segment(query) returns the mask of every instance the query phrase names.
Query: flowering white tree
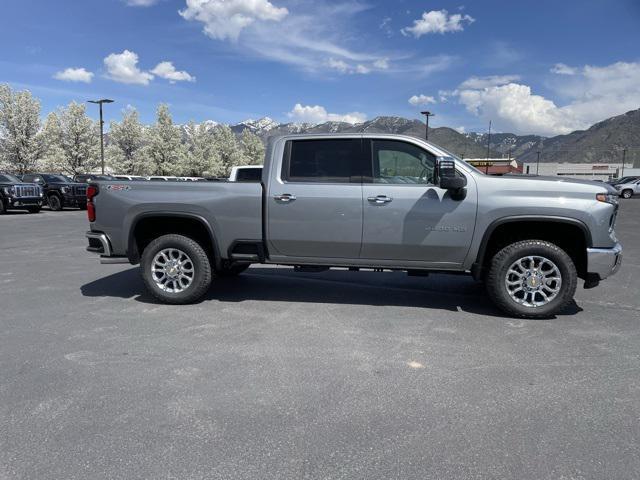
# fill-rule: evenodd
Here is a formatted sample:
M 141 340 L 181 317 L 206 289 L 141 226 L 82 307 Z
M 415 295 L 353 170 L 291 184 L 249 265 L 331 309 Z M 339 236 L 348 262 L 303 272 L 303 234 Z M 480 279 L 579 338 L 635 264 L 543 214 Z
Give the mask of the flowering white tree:
M 181 132 L 173 123 L 172 118 L 167 105 L 161 103 L 157 110 L 157 119 L 155 124 L 150 128 L 148 138 L 149 142 L 146 151 L 149 157 L 153 173 L 157 175 L 171 175 L 178 173 L 182 170 L 186 155 L 186 149 L 182 142 L 182 138 Z
M 138 112 L 131 107 L 124 111 L 122 122 L 111 122 L 108 138 L 108 142 L 107 155 L 110 166 L 115 172 L 132 175 L 140 175 L 146 173 L 148 166 L 144 153 L 145 135 L 145 130 L 143 126 L 140 122 Z
M 52 113 L 48 116 L 44 131 L 48 147 L 51 151 L 47 156 L 51 165 L 53 160 L 58 163 L 59 169 L 73 175 L 90 172 L 96 169 L 100 163 L 99 152 L 99 127 L 86 114 L 85 105 L 72 102 L 65 108 L 59 109 L 57 113 Z
M 244 156 L 244 164 L 249 165 L 262 165 L 264 161 L 265 148 L 263 143 L 259 137 L 248 129 L 244 129 L 240 138 L 240 142 L 243 158 Z
M 187 138 L 186 142 L 187 154 L 183 167 L 183 174 L 190 176 L 200 176 L 204 175 L 217 176 L 222 175 L 224 171 L 224 167 L 222 163 L 221 157 L 216 147 L 213 134 L 204 123 L 196 126 L 194 122 L 190 122 L 187 126 Z
M 0 168 L 11 170 L 21 174 L 34 170 L 42 152 L 43 142 L 40 133 L 40 102 L 34 98 L 29 91 L 14 92 L 8 85 L 0 85 Z
M 228 176 L 232 167 L 245 164 L 242 152 L 237 138 L 229 126 L 225 125 L 217 125 L 213 130 L 214 144 L 217 151 L 220 156 L 222 167 L 222 173 L 224 176 Z

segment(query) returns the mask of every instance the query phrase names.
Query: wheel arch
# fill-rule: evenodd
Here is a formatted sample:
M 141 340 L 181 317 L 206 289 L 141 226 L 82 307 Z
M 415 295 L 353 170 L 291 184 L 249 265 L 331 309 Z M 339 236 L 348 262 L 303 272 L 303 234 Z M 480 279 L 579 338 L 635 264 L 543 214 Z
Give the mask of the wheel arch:
M 575 218 L 558 216 L 521 215 L 504 217 L 494 220 L 485 231 L 473 265 L 471 269 L 472 275 L 477 279 L 483 278 L 483 274 L 486 270 L 486 265 L 501 244 L 529 238 L 551 241 L 556 241 L 559 246 L 565 249 L 575 262 L 580 276 L 586 275 L 586 248 L 592 247 L 592 237 L 588 227 L 585 223 Z M 571 240 L 558 237 L 569 232 L 580 232 L 580 236 Z M 500 239 L 501 234 L 505 236 Z
M 127 257 L 132 264 L 139 263 L 142 251 L 151 240 L 166 234 L 183 234 L 194 233 L 191 229 L 184 227 L 197 225 L 199 235 L 193 240 L 201 240 L 205 249 L 209 253 L 216 268 L 221 265 L 221 257 L 218 243 L 214 230 L 209 222 L 201 215 L 183 212 L 161 211 L 157 212 L 146 212 L 139 214 L 132 220 L 128 231 L 127 248 Z M 158 228 L 150 234 L 145 234 L 140 228 Z M 177 221 L 171 224 L 171 218 Z

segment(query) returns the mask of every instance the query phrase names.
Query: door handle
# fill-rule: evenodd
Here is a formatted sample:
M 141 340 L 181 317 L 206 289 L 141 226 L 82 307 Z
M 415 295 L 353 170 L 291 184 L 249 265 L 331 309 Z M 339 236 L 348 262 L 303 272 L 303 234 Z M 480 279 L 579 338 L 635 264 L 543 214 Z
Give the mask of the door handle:
M 285 203 L 291 202 L 296 200 L 296 196 L 291 194 L 286 193 L 284 194 L 275 195 L 274 198 L 277 201 Z
M 368 201 L 372 203 L 379 204 L 383 204 L 391 202 L 393 200 L 392 198 L 385 195 L 380 195 L 376 196 L 368 197 Z

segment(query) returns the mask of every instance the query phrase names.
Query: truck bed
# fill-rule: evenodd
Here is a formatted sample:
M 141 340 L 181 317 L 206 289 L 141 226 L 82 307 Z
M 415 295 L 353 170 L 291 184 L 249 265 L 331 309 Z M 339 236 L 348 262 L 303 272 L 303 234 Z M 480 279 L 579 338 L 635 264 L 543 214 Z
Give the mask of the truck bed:
M 262 240 L 262 199 L 263 191 L 261 183 L 213 182 L 186 182 L 103 181 L 94 183 L 99 186 L 99 193 L 94 199 L 96 214 L 96 221 L 90 224 L 91 231 L 109 231 L 114 255 L 127 255 L 127 234 L 139 219 L 156 215 L 180 215 L 198 218 L 205 221 L 215 233 L 220 254 L 224 257 L 229 248 L 235 240 Z

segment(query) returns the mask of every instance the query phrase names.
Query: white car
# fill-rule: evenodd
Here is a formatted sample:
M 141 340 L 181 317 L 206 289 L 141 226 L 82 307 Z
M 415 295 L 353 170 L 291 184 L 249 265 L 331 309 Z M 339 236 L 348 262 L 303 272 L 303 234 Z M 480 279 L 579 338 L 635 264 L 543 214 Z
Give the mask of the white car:
M 232 168 L 231 173 L 229 177 L 229 182 L 260 182 L 262 178 L 263 165 L 252 165 L 250 166 L 237 166 Z
M 613 185 L 615 189 L 619 192 L 619 195 L 623 198 L 628 199 L 637 194 L 640 194 L 640 179 L 638 179 L 630 182 L 617 184 Z

